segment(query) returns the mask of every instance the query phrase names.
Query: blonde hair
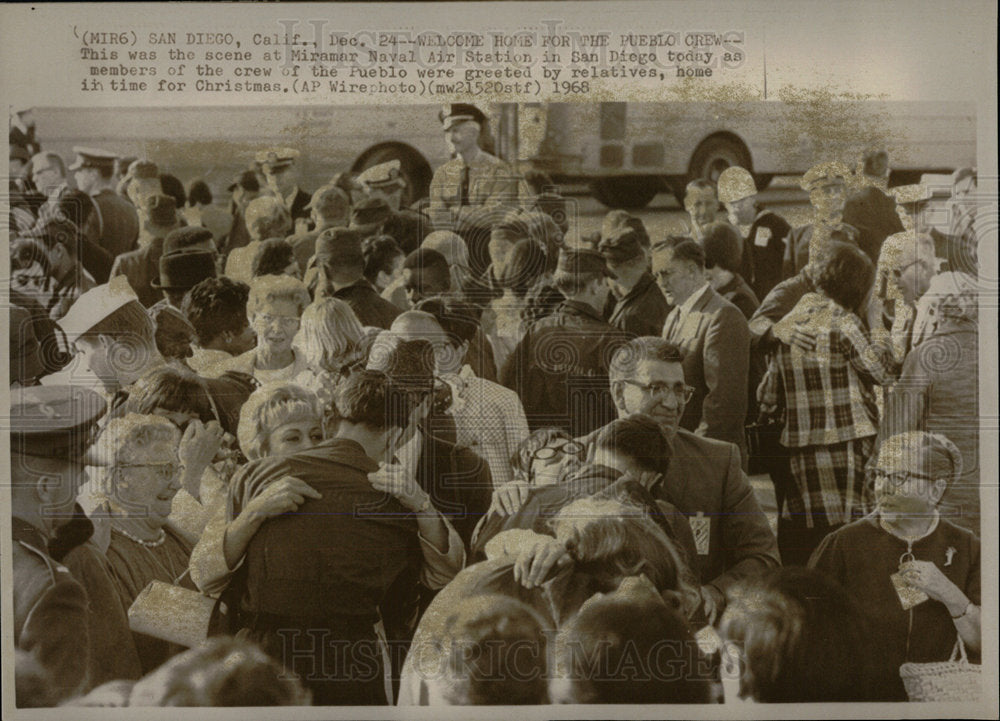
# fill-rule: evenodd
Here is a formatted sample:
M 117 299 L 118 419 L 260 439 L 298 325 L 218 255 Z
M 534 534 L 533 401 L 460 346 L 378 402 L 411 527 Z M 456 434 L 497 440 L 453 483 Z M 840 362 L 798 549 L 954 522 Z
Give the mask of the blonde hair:
M 297 304 L 299 316 L 311 301 L 308 290 L 302 281 L 288 275 L 267 275 L 256 278 L 251 281 L 247 304 L 247 317 L 251 317 L 260 311 L 262 307 L 276 302 L 285 301 Z
M 317 371 L 337 372 L 344 362 L 357 358 L 365 333 L 364 329 L 350 305 L 340 299 L 328 297 L 316 301 L 307 307 L 302 315 L 299 339 L 303 353 L 310 367 Z
M 269 452 L 267 445 L 267 438 L 270 432 L 284 424 L 299 420 L 314 420 L 321 423 L 321 416 L 318 399 L 315 393 L 293 383 L 276 383 L 264 385 L 253 392 L 242 406 L 237 431 L 237 437 L 241 450 L 250 461 L 266 456 Z
M 292 219 L 281 200 L 272 196 L 259 196 L 251 201 L 244 210 L 245 223 L 252 240 L 263 240 L 274 237 L 284 237 L 292 227 Z
M 97 440 L 98 454 L 105 464 L 112 467 L 134 462 L 140 458 L 143 452 L 153 444 L 166 441 L 176 447 L 180 441 L 180 431 L 166 417 L 134 413 L 128 413 L 123 417 L 111 419 Z

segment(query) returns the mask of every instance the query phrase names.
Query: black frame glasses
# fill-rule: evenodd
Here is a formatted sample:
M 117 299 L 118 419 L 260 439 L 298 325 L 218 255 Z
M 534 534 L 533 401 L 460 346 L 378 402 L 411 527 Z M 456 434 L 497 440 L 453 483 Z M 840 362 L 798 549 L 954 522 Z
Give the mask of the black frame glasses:
M 673 394 L 680 403 L 685 404 L 690 401 L 696 389 L 688 385 L 683 385 L 679 383 L 672 386 L 655 382 L 649 384 L 645 384 L 629 379 L 624 379 L 624 382 L 640 389 L 646 394 L 655 397 L 664 397 L 668 392 Z

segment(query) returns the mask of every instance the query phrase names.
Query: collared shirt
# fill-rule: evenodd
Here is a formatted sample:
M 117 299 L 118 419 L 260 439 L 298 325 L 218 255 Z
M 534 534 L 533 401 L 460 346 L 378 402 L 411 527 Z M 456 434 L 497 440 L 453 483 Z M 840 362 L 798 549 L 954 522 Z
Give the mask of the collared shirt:
M 516 393 L 496 383 L 477 377 L 469 365 L 465 365 L 460 372 L 443 378 L 452 388 L 454 400 L 450 411 L 455 419 L 457 434 L 457 445 L 466 446 L 483 457 L 489 463 L 493 484 L 495 488 L 514 479 L 510 460 L 529 431 L 522 403 Z
M 702 297 L 710 288 L 709 282 L 705 282 L 700 288 L 696 290 L 681 304 L 675 307 L 667 317 L 664 327 L 664 338 L 669 339 L 673 329 L 683 327 L 685 319 Z
M 815 350 L 806 351 L 796 346 L 780 344 L 775 359 L 784 390 L 786 422 L 781 438 L 781 444 L 790 449 L 813 445 L 830 445 L 877 435 L 878 414 L 873 386 L 890 384 L 895 370 L 889 350 L 870 341 L 859 317 L 819 293 L 807 293 L 787 316 L 775 326 L 775 334 L 803 323 L 817 339 Z
M 461 156 L 451 159 L 435 171 L 430 187 L 430 211 L 448 209 L 455 213 L 463 206 L 506 205 L 514 206 L 518 203 L 520 183 L 517 174 L 507 163 L 481 149 L 473 161 L 467 165 Z M 463 175 L 467 172 L 467 180 L 466 202 L 462 203 L 463 193 Z

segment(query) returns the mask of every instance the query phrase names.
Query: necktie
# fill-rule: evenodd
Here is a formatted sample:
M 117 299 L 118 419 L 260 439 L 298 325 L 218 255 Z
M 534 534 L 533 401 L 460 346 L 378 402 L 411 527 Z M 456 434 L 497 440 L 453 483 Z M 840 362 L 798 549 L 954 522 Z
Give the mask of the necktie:
M 469 204 L 470 169 L 468 165 L 463 165 L 461 177 L 460 196 L 459 202 L 462 207 Z

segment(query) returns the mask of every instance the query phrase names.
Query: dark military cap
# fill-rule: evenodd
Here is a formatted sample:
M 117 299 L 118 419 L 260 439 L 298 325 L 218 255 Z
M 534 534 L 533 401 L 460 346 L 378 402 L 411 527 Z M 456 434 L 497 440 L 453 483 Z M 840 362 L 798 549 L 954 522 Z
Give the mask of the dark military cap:
M 68 169 L 72 171 L 84 168 L 98 168 L 102 167 L 113 168 L 116 160 L 118 156 L 114 153 L 100 149 L 76 146 L 72 149 L 77 156 L 76 160 Z
M 597 251 L 589 249 L 568 248 L 560 251 L 556 272 L 578 275 L 599 273 L 607 277 L 617 277 L 607 267 L 604 256 Z
M 373 229 L 391 218 L 392 212 L 387 202 L 382 198 L 369 198 L 359 203 L 352 209 L 350 223 L 351 229 L 357 229 L 362 231 Z
M 216 277 L 213 253 L 208 251 L 190 250 L 166 254 L 161 257 L 159 263 L 159 279 L 150 282 L 150 286 L 155 289 L 166 290 L 189 290 L 203 280 Z
M 198 226 L 185 226 L 172 231 L 165 237 L 163 246 L 162 255 L 169 255 L 177 252 L 181 252 L 191 249 L 204 250 L 203 246 L 211 242 L 214 246 L 214 237 L 209 229 Z
M 142 209 L 154 224 L 161 227 L 169 227 L 174 226 L 177 222 L 177 212 L 176 201 L 170 196 L 159 194 L 152 194 L 142 198 Z
M 365 263 L 362 251 L 362 233 L 355 229 L 336 227 L 324 230 L 317 238 L 315 244 L 315 254 L 317 262 L 330 267 L 356 267 Z
M 439 114 L 439 118 L 445 130 L 461 122 L 470 121 L 477 122 L 480 126 L 484 125 L 486 118 L 485 114 L 474 105 L 463 103 L 454 103 L 443 106 Z
M 648 237 L 645 238 L 645 244 L 640 232 L 630 227 L 620 227 L 611 235 L 602 239 L 599 244 L 598 249 L 606 260 L 613 263 L 620 263 L 629 261 L 642 255 L 644 247 L 648 246 Z
M 105 413 L 107 405 L 101 395 L 88 387 L 64 386 L 35 386 L 11 389 L 11 452 L 17 454 L 58 458 L 79 461 L 96 436 L 97 422 Z
M 260 192 L 260 184 L 256 173 L 252 170 L 245 170 L 237 175 L 227 189 L 231 192 L 238 187 L 251 192 Z

